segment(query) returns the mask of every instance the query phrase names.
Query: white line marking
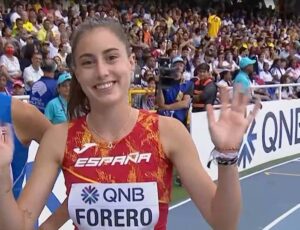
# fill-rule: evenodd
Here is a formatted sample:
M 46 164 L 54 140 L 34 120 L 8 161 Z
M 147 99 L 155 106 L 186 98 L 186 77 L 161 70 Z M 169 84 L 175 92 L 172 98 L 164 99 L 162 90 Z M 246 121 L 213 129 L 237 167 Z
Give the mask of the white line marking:
M 270 176 L 268 175 L 272 175 L 287 176 L 294 176 L 299 177 L 300 175 L 300 174 L 295 174 L 287 173 L 273 172 L 264 172 L 264 174 Z
M 242 177 L 239 179 L 240 181 L 247 178 L 258 174 L 270 169 L 272 169 L 286 164 L 297 161 L 300 161 L 300 158 L 296 158 L 296 159 L 291 160 L 281 163 L 277 164 L 272 166 L 258 171 Z M 181 206 L 182 205 L 183 205 L 191 201 L 191 198 L 190 198 L 188 199 L 187 199 L 181 202 L 170 207 L 169 206 L 169 211 Z
M 169 210 L 169 211 L 183 205 L 186 203 L 187 203 L 192 200 L 191 199 L 191 198 L 188 199 L 183 201 L 170 207 Z
M 300 208 L 300 203 L 298 204 L 294 207 L 283 214 L 277 218 L 268 225 L 261 230 L 269 230 L 276 225 L 281 221 L 287 217 L 295 211 Z
M 265 171 L 271 169 L 287 164 L 295 161 L 295 159 L 287 161 L 286 162 L 280 163 L 264 169 L 258 171 L 245 176 L 240 178 L 240 180 L 242 180 L 252 176 L 256 175 Z M 299 159 L 300 159 L 300 158 L 296 158 Z

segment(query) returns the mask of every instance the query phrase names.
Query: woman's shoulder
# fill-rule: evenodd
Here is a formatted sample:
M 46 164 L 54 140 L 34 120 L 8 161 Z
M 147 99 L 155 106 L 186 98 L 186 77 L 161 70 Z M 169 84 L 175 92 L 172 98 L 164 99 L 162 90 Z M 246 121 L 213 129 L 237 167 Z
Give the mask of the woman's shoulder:
M 54 125 L 51 125 L 46 131 L 44 135 L 40 144 L 41 153 L 44 154 L 51 154 L 53 159 L 54 159 L 61 163 L 63 159 L 65 146 L 66 146 L 68 134 L 68 124 L 67 122 L 65 123 L 58 124 Z

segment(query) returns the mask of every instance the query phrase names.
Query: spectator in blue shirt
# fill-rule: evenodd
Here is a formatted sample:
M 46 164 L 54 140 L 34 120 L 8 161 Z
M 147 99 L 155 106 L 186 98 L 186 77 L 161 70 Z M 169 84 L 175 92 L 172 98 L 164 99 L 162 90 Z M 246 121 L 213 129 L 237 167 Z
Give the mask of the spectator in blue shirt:
M 70 91 L 70 87 L 71 75 L 68 73 L 64 73 L 59 76 L 57 83 L 58 96 L 50 101 L 47 105 L 45 109 L 45 115 L 53 124 L 57 124 L 65 122 L 68 120 L 67 111 L 67 104 L 69 99 Z
M 172 67 L 176 69 L 176 77 L 173 79 L 177 82 L 166 88 L 161 88 L 160 83 L 158 86 L 158 92 L 157 96 L 158 106 L 159 107 L 158 112 L 160 115 L 173 117 L 179 120 L 187 127 L 187 122 L 188 112 L 191 104 L 191 100 L 193 93 L 193 82 L 189 81 L 184 81 L 184 76 L 183 76 L 185 64 L 183 59 L 179 56 L 172 59 Z
M 245 92 L 249 92 L 251 85 L 250 75 L 254 72 L 254 65 L 256 61 L 247 57 L 242 57 L 239 63 L 240 69 L 239 73 L 237 74 L 234 80 L 234 87 L 237 85 L 241 85 L 241 89 L 245 94 Z
M 34 105 L 43 113 L 44 113 L 45 108 L 49 101 L 50 101 L 57 96 L 57 80 L 54 79 L 54 75 L 56 68 L 56 63 L 51 59 L 46 59 L 41 68 L 44 72 L 44 76 L 42 77 L 32 85 L 32 90 L 30 94 L 30 103 Z

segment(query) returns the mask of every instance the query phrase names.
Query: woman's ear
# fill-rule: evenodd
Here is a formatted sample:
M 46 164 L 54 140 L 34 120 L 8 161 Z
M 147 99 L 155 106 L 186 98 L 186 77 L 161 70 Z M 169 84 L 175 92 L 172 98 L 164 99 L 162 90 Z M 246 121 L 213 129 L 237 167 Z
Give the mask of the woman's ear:
M 135 61 L 134 54 L 132 54 L 129 56 L 129 60 L 131 67 L 131 71 L 135 71 L 135 65 L 136 65 Z

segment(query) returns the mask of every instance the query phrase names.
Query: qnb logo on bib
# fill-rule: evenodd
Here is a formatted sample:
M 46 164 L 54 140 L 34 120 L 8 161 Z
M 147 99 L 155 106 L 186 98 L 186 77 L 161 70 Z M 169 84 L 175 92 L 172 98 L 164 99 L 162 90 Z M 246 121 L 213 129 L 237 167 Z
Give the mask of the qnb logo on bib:
M 95 203 L 98 201 L 99 194 L 97 189 L 94 187 L 90 185 L 86 187 L 82 190 L 82 192 L 81 197 L 82 195 L 82 200 L 86 203 L 90 204 Z
M 73 184 L 69 196 L 68 207 L 70 216 L 76 226 L 80 229 L 98 229 L 105 230 L 128 229 L 128 230 L 153 229 L 158 221 L 159 215 L 159 207 L 157 187 L 157 182 L 146 182 L 144 183 L 129 183 L 107 184 Z

